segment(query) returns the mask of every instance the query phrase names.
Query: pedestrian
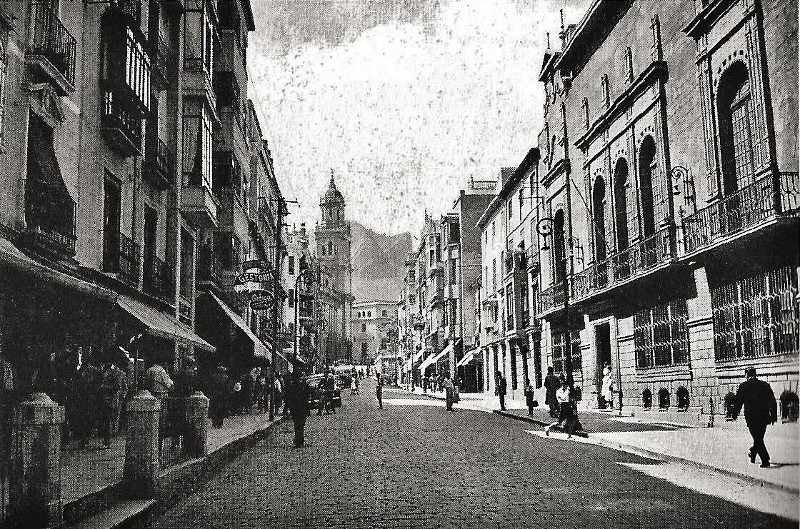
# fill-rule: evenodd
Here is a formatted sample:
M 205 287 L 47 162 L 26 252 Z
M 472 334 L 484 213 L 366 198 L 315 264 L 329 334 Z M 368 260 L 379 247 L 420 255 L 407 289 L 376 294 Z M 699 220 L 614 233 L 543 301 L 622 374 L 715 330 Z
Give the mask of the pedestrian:
M 92 356 L 88 353 L 83 357 L 78 377 L 77 391 L 78 407 L 78 422 L 76 431 L 80 447 L 85 449 L 97 423 L 98 416 L 97 411 L 100 407 L 100 388 L 102 381 L 102 371 L 93 363 Z
M 533 417 L 533 409 L 537 404 L 534 398 L 534 389 L 530 381 L 527 377 L 525 380 L 524 394 L 526 399 L 526 404 L 528 408 L 528 415 Z
M 500 408 L 501 412 L 506 410 L 505 401 L 505 397 L 507 390 L 507 381 L 503 374 L 498 371 L 497 374 L 497 394 L 499 398 Z
M 445 392 L 446 407 L 447 411 L 453 411 L 454 393 L 454 384 L 450 378 L 449 373 L 445 373 L 444 375 L 442 384 Z
M 317 415 L 319 416 L 323 415 L 323 410 L 327 413 L 329 406 L 328 402 L 330 399 L 329 387 L 328 382 L 328 375 L 326 372 L 325 374 L 318 384 L 318 396 L 319 394 Z
M 544 381 L 544 386 L 546 389 L 545 403 L 549 408 L 549 415 L 554 418 L 558 416 L 558 403 L 556 397 L 556 392 L 561 385 L 558 378 L 554 374 L 553 367 L 548 367 L 548 373 Z
M 286 404 L 290 411 L 294 426 L 294 446 L 297 448 L 303 447 L 305 442 L 304 431 L 305 424 L 311 408 L 310 401 L 311 393 L 311 389 L 309 385 L 302 377 L 302 362 L 296 360 L 293 364 L 293 369 L 287 378 L 286 389 Z
M 326 413 L 329 409 L 334 415 L 336 413 L 334 403 L 334 393 L 336 388 L 336 384 L 335 375 L 329 374 L 324 381 L 325 385 L 326 399 Z
M 735 419 L 739 414 L 743 406 L 745 419 L 753 441 L 753 445 L 750 449 L 748 455 L 751 463 L 755 463 L 756 454 L 760 457 L 761 467 L 766 468 L 770 466 L 770 457 L 764 442 L 765 435 L 767 426 L 775 423 L 777 419 L 777 403 L 771 387 L 767 382 L 757 379 L 756 369 L 752 366 L 745 369 L 746 381 L 739 385 L 736 395 L 736 405 L 731 416 Z
M 610 366 L 606 365 L 603 371 L 603 376 L 601 386 L 601 409 L 604 409 L 608 408 L 613 409 L 613 393 L 612 372 Z
M 127 387 L 126 374 L 118 367 L 114 363 L 109 361 L 105 364 L 102 375 L 102 380 L 100 390 L 100 428 L 103 438 L 103 445 L 105 449 L 110 448 L 112 435 L 116 435 L 117 431 L 123 399 L 127 391 Z
M 213 428 L 222 428 L 227 412 L 229 393 L 230 380 L 227 374 L 227 369 L 220 365 L 212 376 L 210 380 L 208 391 L 208 395 L 210 399 L 209 408 L 209 415 L 212 421 Z
M 573 400 L 573 396 L 566 379 L 560 378 L 561 386 L 556 392 L 556 397 L 559 407 L 559 411 L 558 420 L 550 424 L 545 427 L 545 434 L 549 435 L 550 429 L 554 426 L 562 427 L 563 425 L 567 430 L 569 440 L 574 430 L 579 423 L 577 421 L 577 414 Z
M 274 395 L 275 403 L 274 410 L 278 410 L 283 402 L 284 400 L 284 389 L 281 375 L 276 375 L 274 382 Z
M 351 395 L 356 395 L 357 393 L 357 384 L 356 379 L 354 376 L 352 379 L 351 377 L 351 382 L 350 387 L 351 391 Z
M 383 381 L 380 373 L 377 373 L 377 374 L 376 396 L 378 401 L 379 409 L 382 409 L 382 397 Z

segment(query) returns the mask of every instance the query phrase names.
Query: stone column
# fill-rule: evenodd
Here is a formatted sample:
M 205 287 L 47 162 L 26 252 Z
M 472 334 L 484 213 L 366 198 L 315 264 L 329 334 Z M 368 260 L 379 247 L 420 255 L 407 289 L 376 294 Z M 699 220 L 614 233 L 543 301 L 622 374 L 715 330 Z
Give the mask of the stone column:
M 53 401 L 44 393 L 33 393 L 24 401 L 13 407 L 11 421 L 11 444 L 9 482 L 9 525 L 32 528 L 48 527 L 62 524 L 60 453 L 61 430 L 64 420 L 64 408 Z
M 184 438 L 184 445 L 187 455 L 194 457 L 201 457 L 206 455 L 206 445 L 208 429 L 206 420 L 208 412 L 209 400 L 201 391 L 195 391 L 193 395 L 186 397 L 185 407 L 186 411 L 185 418 L 187 424 L 187 428 Z
M 140 390 L 127 406 L 127 419 L 126 448 L 123 475 L 124 484 L 129 495 L 135 497 L 150 497 L 154 492 L 159 469 L 159 434 L 160 400 L 154 397 L 146 390 Z

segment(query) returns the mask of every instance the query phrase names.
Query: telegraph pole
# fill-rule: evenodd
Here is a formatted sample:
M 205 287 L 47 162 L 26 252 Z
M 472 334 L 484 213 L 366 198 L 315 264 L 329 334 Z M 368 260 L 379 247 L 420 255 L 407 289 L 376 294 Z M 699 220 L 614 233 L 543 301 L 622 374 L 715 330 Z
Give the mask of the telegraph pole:
M 269 420 L 273 422 L 275 413 L 275 366 L 277 355 L 277 350 L 279 345 L 278 334 L 278 307 L 279 303 L 278 298 L 279 281 L 282 269 L 280 264 L 281 260 L 282 245 L 281 241 L 282 221 L 282 215 L 284 208 L 284 202 L 282 198 L 278 198 L 278 205 L 276 217 L 275 250 L 274 258 L 273 283 L 273 325 L 272 334 L 273 342 L 272 361 L 270 367 L 270 378 L 271 384 L 269 414 Z

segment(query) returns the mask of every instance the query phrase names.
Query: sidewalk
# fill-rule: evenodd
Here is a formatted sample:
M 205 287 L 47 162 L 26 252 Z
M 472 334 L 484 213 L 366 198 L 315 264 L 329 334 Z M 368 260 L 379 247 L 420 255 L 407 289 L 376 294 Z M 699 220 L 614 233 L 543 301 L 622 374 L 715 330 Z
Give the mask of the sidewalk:
M 752 441 L 744 421 L 726 422 L 721 418 L 713 428 L 698 427 L 656 422 L 646 422 L 640 419 L 597 410 L 581 410 L 579 416 L 584 432 L 574 434 L 589 438 L 591 442 L 612 448 L 639 453 L 656 459 L 676 461 L 693 464 L 727 474 L 741 477 L 760 484 L 800 493 L 800 425 L 796 423 L 777 423 L 767 428 L 766 443 L 772 459 L 770 468 L 760 468 L 758 458 L 756 464 L 750 464 L 747 453 Z M 492 412 L 541 427 L 554 422 L 545 407 L 534 408 L 533 416 L 529 416 L 521 403 L 507 402 L 507 411 L 500 412 L 498 397 L 480 394 L 461 394 L 461 401 L 455 408 L 472 409 Z M 444 399 L 444 392 L 429 393 L 424 394 L 431 398 Z

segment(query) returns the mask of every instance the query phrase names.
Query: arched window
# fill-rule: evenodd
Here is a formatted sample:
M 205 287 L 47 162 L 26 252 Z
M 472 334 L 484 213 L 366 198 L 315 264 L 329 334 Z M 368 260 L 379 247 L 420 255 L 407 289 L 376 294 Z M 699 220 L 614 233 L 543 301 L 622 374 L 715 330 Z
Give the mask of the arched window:
M 553 225 L 553 280 L 555 284 L 562 283 L 566 276 L 566 261 L 565 226 L 565 219 L 563 210 L 558 210 L 554 216 Z
M 653 177 L 655 170 L 655 156 L 656 152 L 655 143 L 652 137 L 648 135 L 641 144 L 639 159 L 639 169 L 641 193 L 642 217 L 642 221 L 643 237 L 646 238 L 654 234 L 656 229 L 655 198 L 654 194 Z
M 589 103 L 587 98 L 583 98 L 581 105 L 584 123 L 584 128 L 588 129 L 590 125 L 589 107 Z
M 602 104 L 606 109 L 610 104 L 610 96 L 609 79 L 606 73 L 601 78 L 601 94 Z
M 725 195 L 731 194 L 751 183 L 754 173 L 752 125 L 755 121 L 753 111 L 748 70 L 741 61 L 737 61 L 724 73 L 720 80 L 717 99 L 723 180 L 723 191 Z
M 592 199 L 594 218 L 595 250 L 595 262 L 603 262 L 607 257 L 607 246 L 605 228 L 606 187 L 605 182 L 601 175 L 595 179 L 592 192 Z
M 614 176 L 614 185 L 615 215 L 617 227 L 617 251 L 625 250 L 629 245 L 628 216 L 627 194 L 628 178 L 628 166 L 627 162 L 624 158 L 620 158 L 616 165 Z
M 625 78 L 628 83 L 633 82 L 633 64 L 632 51 L 630 47 L 627 47 L 625 54 Z

